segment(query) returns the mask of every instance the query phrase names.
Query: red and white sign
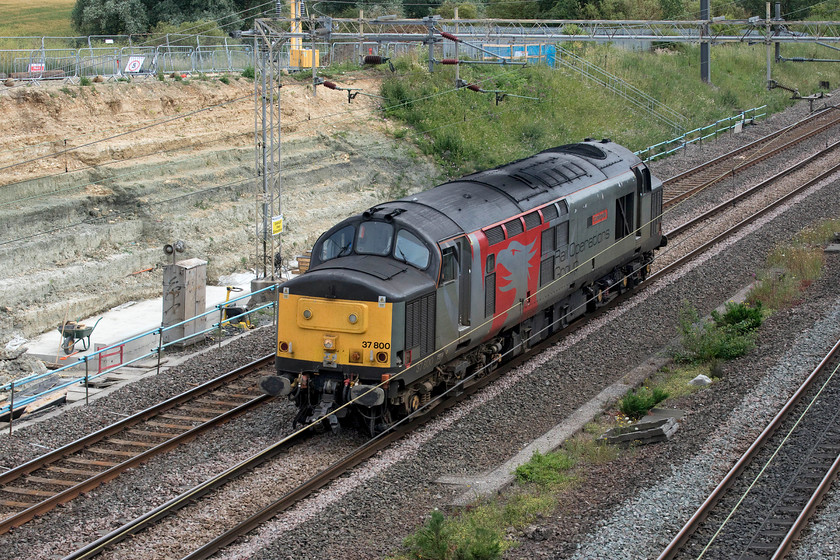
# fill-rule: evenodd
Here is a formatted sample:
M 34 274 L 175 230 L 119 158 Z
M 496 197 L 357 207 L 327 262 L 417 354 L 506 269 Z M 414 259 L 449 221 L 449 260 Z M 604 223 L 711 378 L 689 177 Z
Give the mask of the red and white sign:
M 29 66 L 29 70 L 27 70 L 31 73 L 40 73 L 45 71 L 45 64 L 43 63 L 30 63 Z
M 136 73 L 141 71 L 145 56 L 130 56 L 125 68 L 125 73 Z

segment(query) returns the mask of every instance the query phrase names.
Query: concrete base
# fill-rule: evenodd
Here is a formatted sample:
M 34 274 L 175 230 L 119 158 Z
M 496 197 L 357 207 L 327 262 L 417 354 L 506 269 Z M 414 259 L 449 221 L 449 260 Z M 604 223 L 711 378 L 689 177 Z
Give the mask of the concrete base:
M 61 350 L 62 334 L 56 329 L 52 330 L 26 342 L 28 355 L 41 360 L 50 366 L 61 367 L 76 362 L 81 358 L 92 354 L 98 350 L 114 345 L 120 345 L 104 354 L 90 358 L 88 365 L 88 373 L 92 375 L 119 364 L 128 362 L 146 354 L 159 347 L 159 334 L 152 333 L 141 336 L 160 327 L 162 319 L 162 298 L 138 302 L 131 302 L 114 308 L 101 315 L 102 319 L 90 335 L 90 347 L 83 351 L 81 341 L 77 341 L 76 346 L 77 351 L 68 356 Z M 218 304 L 224 303 L 228 293 L 224 286 L 206 286 L 206 307 L 208 311 L 215 309 Z M 248 295 L 250 288 L 250 280 L 246 280 L 238 286 L 244 289 L 236 295 Z M 81 362 L 72 367 L 73 371 L 85 373 L 85 364 Z M 98 315 L 79 321 L 88 325 L 96 323 Z M 219 319 L 211 314 L 208 318 L 208 324 L 216 323 Z M 236 305 L 244 305 L 248 300 L 243 300 Z
M 260 278 L 258 279 L 251 280 L 250 287 L 251 293 L 267 288 L 272 285 L 276 285 L 278 286 L 285 281 L 282 279 L 276 279 Z M 267 291 L 253 296 L 250 300 L 251 306 L 261 305 L 267 303 L 273 299 L 276 300 L 277 296 L 277 291 L 273 292 Z

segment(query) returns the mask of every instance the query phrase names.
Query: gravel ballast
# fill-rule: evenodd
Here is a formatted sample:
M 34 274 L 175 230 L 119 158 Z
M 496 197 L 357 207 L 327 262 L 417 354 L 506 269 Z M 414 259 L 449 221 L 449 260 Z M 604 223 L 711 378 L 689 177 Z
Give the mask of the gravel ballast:
M 813 222 L 836 216 L 840 184 L 835 181 L 740 233 L 731 243 L 710 252 L 670 278 L 658 282 L 458 406 L 264 526 L 221 556 L 228 558 L 382 558 L 399 550 L 403 538 L 425 521 L 432 508 L 444 509 L 465 489 L 435 482 L 443 475 L 478 475 L 496 467 L 632 368 L 662 354 L 675 337 L 679 310 L 686 300 L 705 315 L 749 284 L 772 248 Z M 837 292 L 840 270 L 837 256 L 828 256 L 824 277 L 811 286 L 800 306 L 772 315 L 762 327 L 756 349 L 744 358 L 723 365 L 723 378 L 708 388 L 673 404 L 686 412 L 675 435 L 667 443 L 644 447 L 607 465 L 593 466 L 585 481 L 563 497 L 556 512 L 525 533 L 510 535 L 520 543 L 505 555 L 509 558 L 603 558 L 656 556 L 775 411 L 794 385 L 807 375 L 840 334 L 840 305 Z M 287 401 L 276 401 L 185 447 L 147 464 L 0 539 L 9 558 L 49 558 L 63 554 L 177 494 L 287 433 L 293 410 Z M 262 329 L 161 374 L 137 382 L 91 404 L 2 436 L 3 466 L 10 467 L 53 448 L 231 368 L 273 351 L 272 329 Z M 651 166 L 663 179 L 771 130 L 801 119 L 807 111 L 807 102 L 744 132 Z M 837 548 L 837 529 L 820 533 L 825 545 Z M 829 504 L 823 511 L 836 528 L 840 511 Z M 267 471 L 267 480 L 254 479 L 255 491 L 278 475 Z M 680 206 L 681 216 L 698 212 L 690 203 Z M 821 557 L 828 548 L 809 549 L 805 540 L 811 557 Z

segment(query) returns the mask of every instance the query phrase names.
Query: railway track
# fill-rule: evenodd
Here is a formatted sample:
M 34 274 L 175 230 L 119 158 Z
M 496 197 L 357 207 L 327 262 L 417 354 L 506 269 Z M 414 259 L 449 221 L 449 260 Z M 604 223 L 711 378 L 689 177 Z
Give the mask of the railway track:
M 242 521 L 222 530 L 220 534 L 185 557 L 190 559 L 207 558 L 333 480 L 345 474 L 348 470 L 399 439 L 418 426 L 416 421 L 409 425 L 399 426 L 392 431 L 370 441 L 333 463 L 278 499 Z M 226 472 L 197 486 L 158 508 L 136 519 L 65 557 L 65 560 L 93 557 L 119 542 L 172 514 L 201 497 L 207 495 L 279 455 L 299 441 L 302 431 L 291 435 Z M 839 164 L 831 167 L 790 190 L 786 195 L 774 198 L 773 202 L 752 213 L 737 224 L 678 258 L 651 276 L 655 278 L 666 274 L 770 211 L 778 207 L 825 177 L 840 170 Z M 436 411 L 444 410 L 534 355 L 533 353 L 518 358 L 476 381 L 462 393 L 449 395 L 444 402 L 437 403 Z M 535 353 L 556 342 L 557 338 L 566 335 L 583 326 L 580 322 L 572 325 L 551 339 L 534 348 Z M 735 203 L 729 201 L 695 219 L 693 224 L 719 214 Z M 750 191 L 754 194 L 784 175 L 780 175 L 755 187 Z M 677 229 L 667 235 L 672 236 L 683 235 L 686 229 Z M 629 296 L 629 292 L 612 300 L 614 305 Z M 838 146 L 832 145 L 820 155 L 830 154 Z M 816 156 L 802 163 L 801 168 L 814 161 Z M 427 414 L 420 422 L 430 419 L 433 415 Z M 739 195 L 739 201 L 750 195 Z M 602 313 L 610 308 L 604 307 Z
M 840 397 L 840 340 L 832 349 L 750 447 L 676 536 L 660 556 L 660 560 L 679 558 L 782 558 L 790 549 L 840 470 L 840 410 L 836 405 Z
M 77 440 L 1 474 L 0 481 L 0 534 L 7 532 L 100 485 L 117 477 L 124 471 L 165 452 L 269 400 L 267 396 L 257 391 L 255 375 L 273 363 L 273 355 L 269 355 Z
M 738 173 L 772 156 L 796 146 L 806 139 L 840 125 L 840 111 L 833 107 L 828 107 L 792 125 L 678 175 L 670 178 L 664 182 L 663 208 L 669 208 L 702 190 Z

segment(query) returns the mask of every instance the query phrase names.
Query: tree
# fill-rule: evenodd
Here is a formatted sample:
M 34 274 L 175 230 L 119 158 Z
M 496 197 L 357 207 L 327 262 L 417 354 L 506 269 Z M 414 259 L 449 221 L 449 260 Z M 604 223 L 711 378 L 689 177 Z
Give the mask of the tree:
M 114 35 L 140 33 L 146 32 L 148 25 L 148 20 L 145 7 L 140 0 L 77 0 L 71 13 L 71 20 L 75 28 L 81 33 L 87 35 Z
M 519 2 L 507 0 L 489 0 L 487 7 L 488 16 L 492 18 L 503 19 L 533 19 L 537 17 L 539 6 L 536 2 L 521 1 Z

